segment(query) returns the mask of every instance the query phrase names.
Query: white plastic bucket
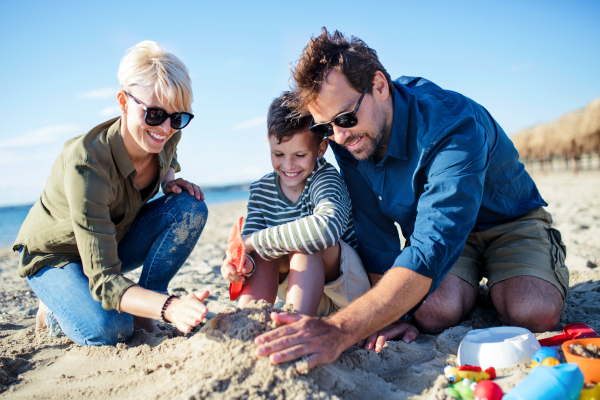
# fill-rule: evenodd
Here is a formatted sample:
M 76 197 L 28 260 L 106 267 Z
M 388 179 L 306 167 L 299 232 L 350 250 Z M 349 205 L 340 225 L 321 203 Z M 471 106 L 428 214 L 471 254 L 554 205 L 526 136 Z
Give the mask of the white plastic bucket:
M 524 328 L 504 326 L 470 331 L 463 339 L 459 347 L 457 361 L 459 365 L 469 365 L 481 367 L 483 370 L 490 367 L 499 368 L 506 368 L 524 362 L 531 362 L 532 357 L 541 347 L 538 341 L 530 331 Z

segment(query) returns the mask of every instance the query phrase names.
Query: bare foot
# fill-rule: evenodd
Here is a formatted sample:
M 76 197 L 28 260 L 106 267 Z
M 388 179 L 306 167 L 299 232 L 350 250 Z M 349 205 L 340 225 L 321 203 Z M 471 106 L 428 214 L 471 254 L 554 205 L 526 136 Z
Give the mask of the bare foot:
M 47 326 L 45 322 L 46 313 L 48 309 L 46 305 L 40 300 L 38 310 L 36 316 L 36 321 L 35 332 L 36 334 L 46 329 L 48 327 Z
M 157 334 L 155 333 L 160 333 L 162 332 L 153 319 L 146 318 L 134 316 L 134 329 L 137 330 L 143 329 L 147 332 Z

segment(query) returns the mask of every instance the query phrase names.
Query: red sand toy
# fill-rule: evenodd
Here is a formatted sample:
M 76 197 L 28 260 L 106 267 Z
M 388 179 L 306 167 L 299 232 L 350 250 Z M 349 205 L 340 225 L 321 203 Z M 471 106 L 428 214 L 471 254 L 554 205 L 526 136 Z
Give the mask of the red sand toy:
M 240 217 L 238 221 L 233 226 L 228 239 L 228 253 L 232 260 L 233 264 L 239 272 L 243 268 L 245 260 L 245 248 L 241 236 L 243 221 L 243 217 Z M 243 282 L 230 283 L 230 300 L 234 300 L 238 298 L 242 290 Z
M 596 332 L 590 327 L 584 323 L 576 323 L 567 325 L 563 329 L 563 333 L 552 337 L 539 340 L 540 345 L 548 347 L 555 346 L 559 346 L 566 341 L 574 339 L 594 338 L 598 336 Z
M 489 380 L 485 380 L 478 383 L 475 388 L 473 393 L 474 397 L 474 400 L 501 400 L 504 394 L 500 387 L 495 383 Z

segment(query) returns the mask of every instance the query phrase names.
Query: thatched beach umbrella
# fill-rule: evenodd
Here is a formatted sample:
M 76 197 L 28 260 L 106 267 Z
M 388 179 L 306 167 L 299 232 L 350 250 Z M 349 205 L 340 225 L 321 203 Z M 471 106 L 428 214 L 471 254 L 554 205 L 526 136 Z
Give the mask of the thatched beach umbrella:
M 594 100 L 588 104 L 584 110 L 584 114 L 580 126 L 581 131 L 576 140 L 577 145 L 581 147 L 583 153 L 596 153 L 600 154 L 600 98 Z

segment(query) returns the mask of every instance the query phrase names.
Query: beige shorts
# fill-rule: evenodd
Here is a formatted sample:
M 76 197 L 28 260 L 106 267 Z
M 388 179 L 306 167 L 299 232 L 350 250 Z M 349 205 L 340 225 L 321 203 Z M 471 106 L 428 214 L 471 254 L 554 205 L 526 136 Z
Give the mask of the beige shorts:
M 327 283 L 324 287 L 324 292 L 320 302 L 317 314 L 318 317 L 324 317 L 329 315 L 346 306 L 351 302 L 366 293 L 371 287 L 366 271 L 360 258 L 356 250 L 341 240 L 339 242 L 341 248 L 340 265 L 340 276 L 334 281 Z M 278 285 L 278 298 L 285 303 L 286 299 L 289 279 L 289 273 L 284 281 Z
M 469 234 L 465 247 L 459 259 L 449 272 L 469 283 L 477 290 L 480 280 L 484 277 L 488 278 L 487 286 L 491 288 L 495 283 L 516 276 L 534 276 L 542 279 L 554 285 L 565 298 L 569 285 L 569 272 L 565 264 L 566 250 L 559 231 L 551 227 L 552 216 L 541 207 L 520 217 L 514 221 L 495 226 L 486 230 Z

